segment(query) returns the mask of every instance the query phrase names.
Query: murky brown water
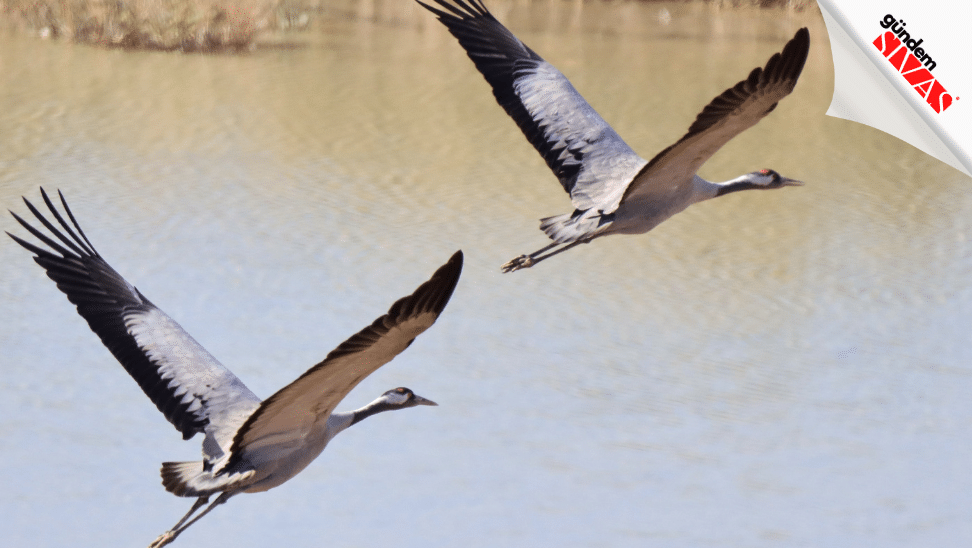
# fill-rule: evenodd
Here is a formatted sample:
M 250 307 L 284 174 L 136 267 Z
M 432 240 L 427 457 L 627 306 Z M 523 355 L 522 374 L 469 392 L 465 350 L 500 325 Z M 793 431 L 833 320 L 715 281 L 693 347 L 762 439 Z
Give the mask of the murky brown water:
M 648 158 L 678 138 L 709 99 L 765 62 L 801 25 L 811 26 L 811 57 L 796 91 L 764 122 L 735 140 L 703 167 L 702 176 L 720 181 L 767 166 L 809 184 L 776 192 L 741 193 L 693 207 L 643 237 L 609 237 L 513 275 L 500 275 L 499 264 L 547 244 L 536 219 L 571 208 L 554 177 L 499 107 L 462 50 L 435 20 L 403 0 L 330 9 L 322 28 L 240 57 L 117 52 L 21 37 L 0 36 L 0 199 L 5 207 L 23 213 L 20 196 L 38 199 L 37 186 L 64 191 L 91 240 L 114 266 L 264 397 L 288 382 L 407 292 L 460 247 L 468 261 L 458 292 L 439 324 L 352 394 L 343 408 L 364 404 L 386 389 L 405 384 L 442 406 L 381 416 L 342 435 L 299 479 L 265 495 L 240 497 L 183 535 L 182 544 L 333 546 L 908 546 L 961 545 L 972 541 L 970 460 L 972 268 L 970 181 L 955 170 L 876 130 L 824 116 L 833 86 L 826 30 L 817 15 L 725 10 L 678 4 L 539 2 L 532 6 L 491 1 L 488 6 L 530 46 L 561 69 L 632 147 Z M 3 309 L 0 441 L 6 464 L 2 504 L 9 546 L 147 544 L 190 505 L 164 492 L 156 479 L 159 461 L 196 457 L 198 445 L 181 442 L 22 249 L 0 244 L 0 305 Z M 2 229 L 23 233 L 10 218 Z

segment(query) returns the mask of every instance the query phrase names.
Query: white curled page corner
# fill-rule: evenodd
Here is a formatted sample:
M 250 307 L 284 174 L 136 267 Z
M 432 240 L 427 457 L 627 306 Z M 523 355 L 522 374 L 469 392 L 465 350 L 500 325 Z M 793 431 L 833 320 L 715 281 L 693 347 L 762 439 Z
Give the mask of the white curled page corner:
M 972 161 L 969 154 L 972 149 L 972 50 L 963 27 L 972 17 L 972 3 L 943 0 L 927 0 L 923 2 L 879 2 L 872 0 L 818 0 L 830 37 L 835 73 L 834 94 L 828 115 L 868 125 L 897 137 L 972 177 Z

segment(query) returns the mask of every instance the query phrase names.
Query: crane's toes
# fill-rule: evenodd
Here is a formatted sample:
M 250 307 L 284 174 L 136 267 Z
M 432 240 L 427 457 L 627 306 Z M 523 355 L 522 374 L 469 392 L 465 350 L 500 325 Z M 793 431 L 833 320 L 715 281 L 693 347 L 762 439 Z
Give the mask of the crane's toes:
M 503 273 L 508 273 L 524 268 L 528 268 L 534 265 L 534 259 L 526 255 L 521 255 L 502 265 L 501 269 Z
M 172 534 L 172 531 L 168 531 L 161 535 L 154 541 L 150 544 L 148 548 L 160 548 L 172 542 L 176 536 Z

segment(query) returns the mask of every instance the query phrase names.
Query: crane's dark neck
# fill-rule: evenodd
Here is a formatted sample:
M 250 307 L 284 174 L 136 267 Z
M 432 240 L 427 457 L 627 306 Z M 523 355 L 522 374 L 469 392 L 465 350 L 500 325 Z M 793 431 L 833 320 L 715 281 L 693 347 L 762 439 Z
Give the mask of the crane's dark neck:
M 696 203 L 741 190 L 747 190 L 765 188 L 753 181 L 750 174 L 745 174 L 734 179 L 722 182 L 715 182 L 706 180 L 697 175 L 693 176 L 692 187 L 692 194 L 689 199 L 689 203 Z
M 723 196 L 727 194 L 743 190 L 749 190 L 766 188 L 764 186 L 756 184 L 746 180 L 739 180 L 735 180 L 720 184 L 715 196 Z
M 381 399 L 379 399 L 366 406 L 352 412 L 352 418 L 349 426 L 356 424 L 362 420 L 378 413 L 402 408 L 400 407 L 402 406 L 393 404 Z

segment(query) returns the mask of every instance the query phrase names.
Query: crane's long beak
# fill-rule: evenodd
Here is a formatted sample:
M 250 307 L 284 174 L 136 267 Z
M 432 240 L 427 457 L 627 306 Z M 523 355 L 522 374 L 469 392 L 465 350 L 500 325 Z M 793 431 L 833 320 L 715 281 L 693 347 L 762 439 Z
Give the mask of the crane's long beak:
M 414 394 L 413 399 L 416 405 L 438 406 L 438 404 L 430 400 Z
M 781 177 L 781 186 L 804 186 L 805 184 L 804 182 L 797 180 L 784 177 Z

